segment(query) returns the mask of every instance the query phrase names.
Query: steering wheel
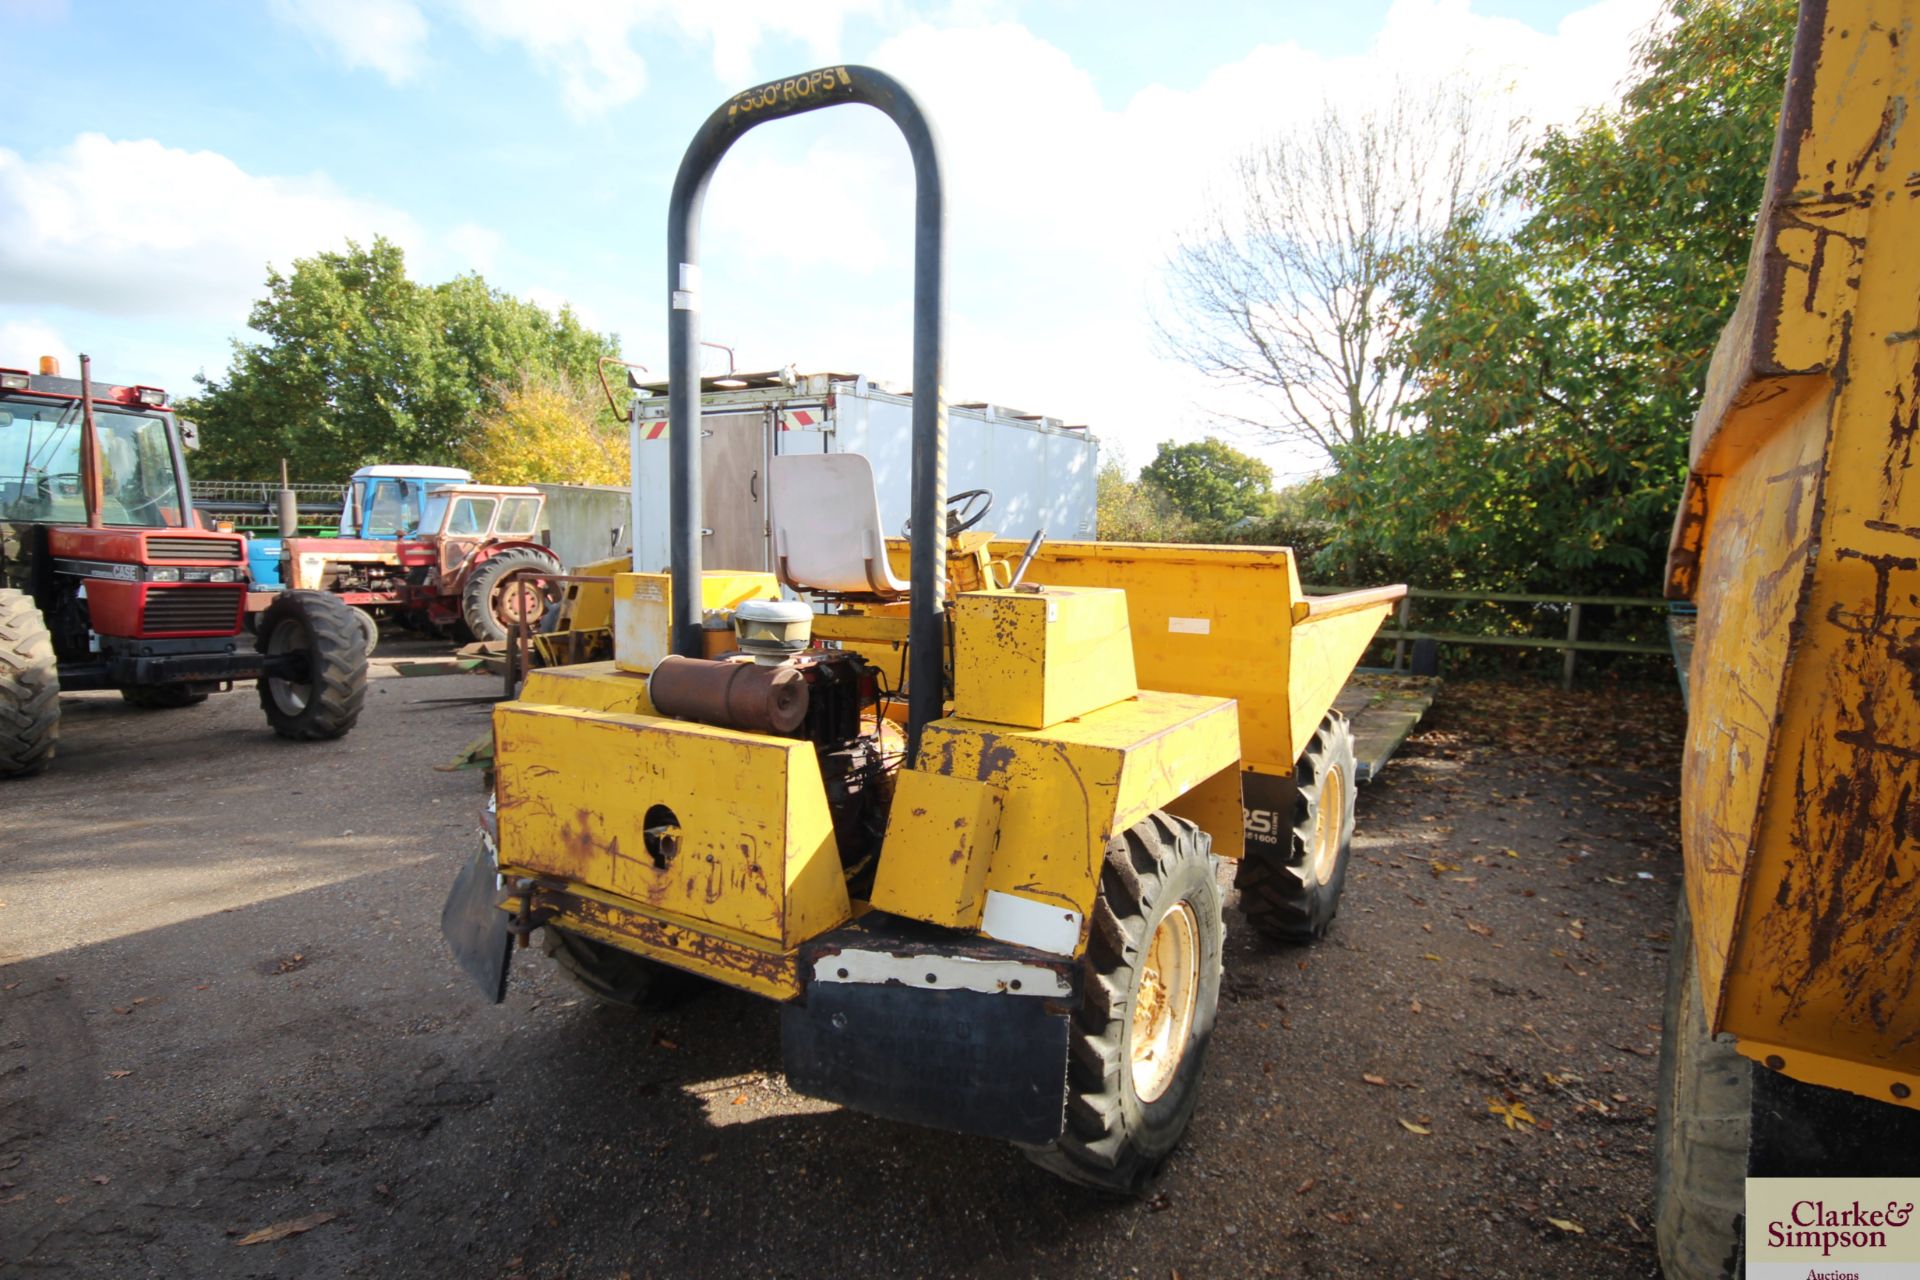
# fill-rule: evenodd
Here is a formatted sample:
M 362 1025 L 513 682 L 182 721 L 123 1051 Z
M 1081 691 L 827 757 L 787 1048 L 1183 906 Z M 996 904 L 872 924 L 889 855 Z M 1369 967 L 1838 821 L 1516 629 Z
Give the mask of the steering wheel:
M 978 525 L 992 509 L 994 499 L 991 491 L 984 488 L 976 488 L 949 495 L 946 501 L 946 536 L 951 538 Z M 911 518 L 902 524 L 902 538 L 911 538 Z

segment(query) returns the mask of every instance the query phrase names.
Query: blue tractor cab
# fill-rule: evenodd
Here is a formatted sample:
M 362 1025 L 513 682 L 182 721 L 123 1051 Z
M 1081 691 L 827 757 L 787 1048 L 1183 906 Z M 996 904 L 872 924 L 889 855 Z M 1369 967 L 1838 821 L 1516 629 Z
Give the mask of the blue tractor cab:
M 372 540 L 393 540 L 418 532 L 429 492 L 448 485 L 472 483 L 471 472 L 456 467 L 419 465 L 377 465 L 360 468 L 351 478 L 342 511 L 339 537 Z

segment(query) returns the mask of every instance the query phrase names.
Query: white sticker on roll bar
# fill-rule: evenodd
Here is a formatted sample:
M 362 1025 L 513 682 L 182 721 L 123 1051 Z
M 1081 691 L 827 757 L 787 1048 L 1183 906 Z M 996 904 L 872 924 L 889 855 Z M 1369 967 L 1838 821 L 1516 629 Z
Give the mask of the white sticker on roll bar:
M 1016 962 L 943 955 L 898 955 L 888 952 L 847 949 L 820 959 L 814 967 L 813 982 L 884 984 L 890 982 L 936 990 L 952 990 L 1029 995 L 1068 995 L 1072 989 L 1065 975 L 1048 968 Z

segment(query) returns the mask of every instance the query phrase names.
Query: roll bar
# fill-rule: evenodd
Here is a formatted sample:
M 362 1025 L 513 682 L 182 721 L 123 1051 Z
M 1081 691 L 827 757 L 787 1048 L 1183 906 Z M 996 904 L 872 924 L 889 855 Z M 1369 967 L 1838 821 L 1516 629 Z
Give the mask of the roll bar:
M 946 486 L 946 415 L 942 368 L 942 328 L 944 313 L 944 193 L 937 145 L 931 124 L 909 91 L 886 73 L 860 65 L 828 67 L 750 88 L 733 96 L 707 118 L 686 150 L 675 179 L 668 212 L 668 275 L 671 630 L 672 652 L 687 657 L 702 657 L 702 526 L 699 442 L 699 220 L 710 180 L 724 154 L 748 130 L 767 121 L 845 103 L 863 103 L 882 111 L 897 125 L 907 143 L 915 170 L 915 213 L 911 519 L 915 529 L 941 530 Z M 910 559 L 908 760 L 916 760 L 923 726 L 942 715 L 944 702 L 943 625 L 946 567 L 941 539 L 931 535 L 912 540 Z

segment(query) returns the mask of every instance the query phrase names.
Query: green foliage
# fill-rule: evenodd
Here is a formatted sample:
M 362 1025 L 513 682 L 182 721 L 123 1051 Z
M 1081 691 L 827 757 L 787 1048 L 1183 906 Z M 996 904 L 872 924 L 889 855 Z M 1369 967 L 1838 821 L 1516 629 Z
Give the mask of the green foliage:
M 1154 460 L 1142 470 L 1141 481 L 1161 491 L 1179 514 L 1204 529 L 1223 530 L 1243 520 L 1267 515 L 1272 509 L 1271 470 L 1267 465 L 1212 436 L 1200 441 L 1183 444 L 1163 441 Z
M 556 315 L 490 288 L 477 274 L 427 286 L 408 279 L 401 249 L 380 237 L 371 245 L 297 260 L 290 275 L 269 271 L 266 296 L 253 307 L 248 322 L 265 340 L 237 343 L 230 374 L 181 406 L 181 414 L 200 423 L 202 444 L 194 459 L 195 472 L 208 478 L 276 479 L 283 456 L 295 478 L 310 482 L 342 481 L 358 466 L 379 462 L 452 464 L 462 456 L 465 435 L 479 412 L 497 405 L 498 388 L 517 385 L 527 376 L 565 376 L 581 387 L 593 384 L 598 356 L 618 353 L 616 340 L 587 330 L 567 309 Z
M 1510 230 L 1469 215 L 1421 253 L 1402 301 L 1416 321 L 1395 352 L 1413 380 L 1424 430 L 1411 436 L 1376 439 L 1343 451 L 1325 494 L 1341 533 L 1322 558 L 1321 575 L 1347 577 L 1370 565 L 1430 586 L 1646 593 L 1658 574 L 1684 471 L 1690 423 L 1715 341 L 1733 308 L 1745 270 L 1788 64 L 1795 11 L 1791 0 L 1669 0 L 1669 18 L 1640 48 L 1636 72 L 1621 107 L 1545 137 L 1513 191 L 1526 216 Z

